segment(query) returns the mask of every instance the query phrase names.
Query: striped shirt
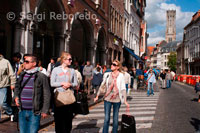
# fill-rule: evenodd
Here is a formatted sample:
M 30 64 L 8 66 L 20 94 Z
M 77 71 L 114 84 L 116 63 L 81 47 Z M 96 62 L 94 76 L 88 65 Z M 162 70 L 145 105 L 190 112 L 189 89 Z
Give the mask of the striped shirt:
M 33 96 L 34 84 L 35 74 L 33 74 L 33 75 L 27 83 L 22 90 L 21 94 L 21 98 L 22 108 L 25 109 L 31 110 L 33 107 Z M 21 85 L 23 86 L 25 81 L 32 75 L 28 74 L 25 74 Z

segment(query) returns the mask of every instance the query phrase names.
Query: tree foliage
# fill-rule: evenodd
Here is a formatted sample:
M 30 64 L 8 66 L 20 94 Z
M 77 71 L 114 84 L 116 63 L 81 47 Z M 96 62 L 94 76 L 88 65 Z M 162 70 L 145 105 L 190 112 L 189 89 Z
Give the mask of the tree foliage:
M 170 70 L 175 71 L 176 71 L 176 64 L 177 56 L 176 52 L 171 52 L 169 56 L 168 55 L 168 60 L 167 64 L 170 69 Z

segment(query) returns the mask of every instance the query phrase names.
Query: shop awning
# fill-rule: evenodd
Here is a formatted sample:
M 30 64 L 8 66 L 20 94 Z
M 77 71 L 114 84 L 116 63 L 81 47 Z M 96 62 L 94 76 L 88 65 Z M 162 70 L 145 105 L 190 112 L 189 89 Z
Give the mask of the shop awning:
M 123 47 L 137 60 L 142 62 L 141 58 L 135 54 L 132 50 L 125 46 Z

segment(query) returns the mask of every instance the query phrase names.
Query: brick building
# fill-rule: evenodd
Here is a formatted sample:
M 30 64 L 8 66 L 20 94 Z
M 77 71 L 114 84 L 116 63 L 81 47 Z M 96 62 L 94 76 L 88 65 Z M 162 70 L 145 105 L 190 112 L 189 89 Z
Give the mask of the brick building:
M 45 65 L 48 63 L 51 56 L 59 56 L 62 51 L 68 51 L 73 55 L 74 60 L 79 61 L 83 61 L 90 60 L 94 65 L 98 62 L 102 64 L 107 64 L 108 41 L 107 28 L 108 30 L 109 8 L 109 1 L 105 0 L 64 0 L 51 0 L 53 1 L 45 0 L 24 0 L 18 3 L 9 0 L 5 2 L 1 2 L 1 9 L 4 9 L 4 7 L 8 7 L 1 15 L 1 20 L 5 21 L 8 26 L 6 29 L 2 26 L 3 31 L 9 31 L 12 33 L 7 33 L 5 38 L 4 32 L 1 33 L 1 38 L 4 37 L 4 39 L 0 39 L 4 41 L 3 48 L 9 51 L 9 53 L 3 53 L 7 56 L 14 52 L 29 53 L 34 53 L 38 55 L 42 60 Z M 10 21 L 9 22 L 3 14 L 7 14 L 8 12 L 12 11 L 11 8 L 15 14 L 15 19 Z M 11 37 L 13 39 L 7 39 Z

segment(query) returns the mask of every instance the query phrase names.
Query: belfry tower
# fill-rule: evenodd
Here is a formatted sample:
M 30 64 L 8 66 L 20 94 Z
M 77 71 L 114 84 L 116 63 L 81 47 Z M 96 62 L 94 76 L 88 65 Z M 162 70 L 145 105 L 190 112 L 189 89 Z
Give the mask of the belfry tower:
M 165 20 L 167 20 L 166 31 L 165 38 L 167 42 L 177 41 L 176 40 L 176 10 L 167 10 L 166 15 L 167 19 Z

